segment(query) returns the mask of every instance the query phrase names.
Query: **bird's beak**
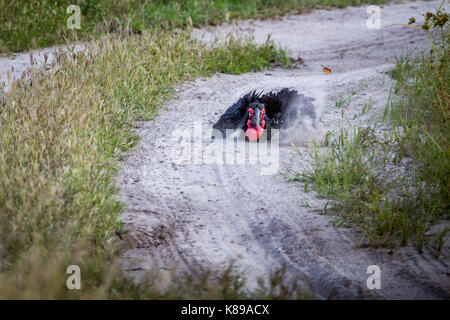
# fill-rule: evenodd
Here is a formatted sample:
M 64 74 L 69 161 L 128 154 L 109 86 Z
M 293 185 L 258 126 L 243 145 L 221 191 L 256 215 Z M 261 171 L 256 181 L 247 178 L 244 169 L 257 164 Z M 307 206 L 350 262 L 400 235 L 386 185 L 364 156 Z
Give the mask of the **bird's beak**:
M 252 126 L 256 128 L 260 127 L 261 121 L 261 112 L 259 108 L 255 108 L 253 117 L 252 118 Z
M 255 108 L 254 111 L 253 115 L 249 123 L 248 127 L 246 131 L 246 137 L 247 137 L 249 141 L 257 141 L 262 135 L 264 131 L 264 130 L 261 126 L 261 112 L 259 108 Z

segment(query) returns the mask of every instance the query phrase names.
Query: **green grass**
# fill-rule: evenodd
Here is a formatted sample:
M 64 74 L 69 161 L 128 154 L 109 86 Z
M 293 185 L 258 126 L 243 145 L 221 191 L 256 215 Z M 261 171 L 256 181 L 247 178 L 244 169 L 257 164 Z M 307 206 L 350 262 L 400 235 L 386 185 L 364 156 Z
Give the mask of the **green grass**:
M 64 0 L 60 1 L 48 0 L 33 1 L 23 0 L 10 1 L 6 0 L 0 0 L 0 52 L 8 53 L 49 46 L 79 39 L 86 39 L 92 36 L 97 37 L 107 32 L 116 32 L 120 30 L 126 30 L 136 34 L 153 27 L 161 27 L 168 29 L 190 26 L 201 26 L 211 24 L 215 25 L 238 18 L 264 18 L 281 15 L 291 12 L 296 13 L 306 12 L 316 7 L 342 7 L 367 3 L 380 4 L 388 0 L 287 0 L 283 1 L 271 0 L 212 0 L 184 0 L 180 1 L 128 0 L 111 1 L 107 0 Z M 69 5 L 79 5 L 81 10 L 81 30 L 69 30 L 66 24 L 68 17 L 73 14 L 67 14 L 66 10 Z
M 346 92 L 339 94 L 335 101 L 335 105 L 337 108 L 341 108 L 348 107 L 349 103 L 350 104 L 352 97 L 358 93 L 358 90 L 354 89 L 356 90 L 351 90 L 350 92 Z
M 380 246 L 392 244 L 392 235 L 395 231 L 399 221 L 389 220 L 384 214 L 380 214 L 380 210 L 386 209 L 386 196 L 383 192 L 388 186 L 386 181 L 379 173 L 380 169 L 384 169 L 388 159 L 385 155 L 378 155 L 382 149 L 381 145 L 389 149 L 389 143 L 378 138 L 373 127 L 357 128 L 351 131 L 343 127 L 338 134 L 330 132 L 325 136 L 325 144 L 322 148 L 316 145 L 311 155 L 312 167 L 296 175 L 293 180 L 305 182 L 305 190 L 312 188 L 317 191 L 318 195 L 332 200 L 332 207 L 324 210 L 338 215 L 334 225 L 339 226 L 350 226 L 355 225 L 360 226 L 363 232 L 364 240 L 361 244 L 366 244 L 366 240 L 371 246 Z
M 395 87 L 396 94 L 389 101 L 383 118 L 391 129 L 387 135 L 377 134 L 377 124 L 364 128 L 356 128 L 352 131 L 343 127 L 338 134 L 328 133 L 323 148 L 317 146 L 312 154 L 312 167 L 296 175 L 293 179 L 305 182 L 305 188 L 311 187 L 324 197 L 331 199 L 333 204 L 333 213 L 338 215 L 338 225 L 357 226 L 362 230 L 362 244 L 374 247 L 406 245 L 411 239 L 421 251 L 425 243 L 432 241 L 438 255 L 448 228 L 431 238 L 424 234 L 431 226 L 450 218 L 450 127 L 449 123 L 450 99 L 450 58 L 448 54 L 450 34 L 445 27 L 449 17 L 444 12 L 427 14 L 424 30 L 428 32 L 430 27 L 438 30 L 437 35 L 431 37 L 432 52 L 415 59 L 401 58 L 392 73 L 397 81 Z M 405 160 L 410 162 L 404 174 L 399 170 Z
M 238 73 L 263 69 L 273 63 L 289 64 L 286 53 L 270 41 L 258 46 L 249 39 L 241 40 L 231 38 L 223 44 L 203 45 L 190 38 L 189 33 L 154 30 L 137 35 L 123 33 L 108 35 L 87 44 L 84 52 L 59 53 L 51 72 L 32 70 L 29 80 L 21 80 L 14 82 L 0 110 L 0 298 L 148 298 L 193 297 L 227 298 L 248 296 L 229 273 L 205 286 L 204 279 L 185 279 L 171 283 L 166 293 L 149 284 L 135 285 L 121 273 L 117 260 L 120 250 L 117 234 L 123 233 L 120 215 L 123 205 L 116 198 L 117 189 L 114 182 L 120 154 L 134 146 L 139 139 L 131 131 L 134 121 L 153 118 L 159 106 L 172 96 L 174 85 L 186 80 L 219 72 Z M 65 286 L 67 265 L 78 264 L 82 271 L 82 290 L 69 291 Z M 279 282 L 278 292 L 287 292 Z

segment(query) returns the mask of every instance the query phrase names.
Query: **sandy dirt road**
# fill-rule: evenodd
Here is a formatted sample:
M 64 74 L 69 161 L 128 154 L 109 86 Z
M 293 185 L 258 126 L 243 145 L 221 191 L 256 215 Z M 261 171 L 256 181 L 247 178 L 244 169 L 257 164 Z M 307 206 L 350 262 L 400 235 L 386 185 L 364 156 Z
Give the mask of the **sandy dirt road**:
M 392 67 L 396 56 L 418 53 L 428 45 L 426 34 L 413 29 L 390 25 L 405 22 L 412 16 L 420 19 L 419 13 L 437 7 L 439 1 L 387 5 L 380 9 L 381 29 L 367 29 L 367 7 L 317 11 L 306 15 L 285 17 L 279 20 L 245 21 L 232 25 L 194 30 L 194 36 L 205 41 L 230 33 L 251 34 L 261 43 L 269 36 L 287 49 L 293 58 L 302 58 L 304 63 L 291 70 L 274 69 L 237 76 L 219 74 L 210 78 L 187 82 L 177 88 L 176 98 L 163 106 L 156 120 L 138 123 L 137 132 L 142 138 L 140 145 L 127 156 L 118 180 L 121 188 L 120 198 L 128 205 L 123 218 L 135 246 L 125 254 L 125 267 L 134 277 L 151 268 L 169 269 L 176 266 L 180 272 L 196 273 L 198 266 L 220 270 L 226 269 L 230 260 L 235 261 L 234 268 L 246 277 L 250 288 L 255 285 L 257 277 L 264 276 L 284 265 L 287 271 L 286 276 L 295 278 L 313 290 L 321 298 L 333 297 L 340 298 L 450 298 L 448 245 L 439 261 L 426 252 L 420 256 L 412 246 L 394 250 L 357 248 L 358 236 L 354 230 L 333 227 L 333 217 L 320 214 L 325 201 L 317 199 L 313 192 L 304 192 L 302 184 L 288 182 L 283 173 L 307 166 L 307 157 L 299 157 L 289 144 L 296 143 L 302 155 L 308 151 L 313 139 L 320 139 L 326 131 L 336 129 L 342 121 L 342 114 L 335 104 L 336 99 L 349 91 L 353 92 L 349 105 L 345 109 L 346 117 L 353 119 L 355 126 L 370 122 L 384 108 L 392 81 L 385 73 Z M 277 174 L 262 176 L 260 165 L 178 163 L 172 154 L 181 141 L 173 138 L 174 119 L 182 118 L 183 128 L 194 134 L 194 123 L 201 123 L 203 130 L 210 129 L 226 108 L 244 94 L 254 89 L 276 90 L 287 86 L 313 99 L 314 114 L 306 114 L 290 137 L 294 137 L 288 144 L 282 136 Z M 368 290 L 366 284 L 368 265 L 379 265 L 382 276 L 382 289 Z M 364 103 L 372 106 L 371 116 L 360 113 Z M 322 72 L 325 65 L 334 71 L 329 76 Z M 211 142 L 206 135 L 199 139 L 206 146 Z

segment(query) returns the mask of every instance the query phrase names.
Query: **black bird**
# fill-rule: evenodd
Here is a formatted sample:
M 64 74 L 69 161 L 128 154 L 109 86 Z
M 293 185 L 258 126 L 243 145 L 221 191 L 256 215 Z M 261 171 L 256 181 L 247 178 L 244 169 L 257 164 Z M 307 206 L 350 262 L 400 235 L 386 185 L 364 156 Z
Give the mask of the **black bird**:
M 213 127 L 213 128 L 221 131 L 223 137 L 225 137 L 226 129 L 243 130 L 246 134 L 246 139 L 253 141 L 257 140 L 267 131 L 267 139 L 271 139 L 271 129 L 278 129 L 287 125 L 289 121 L 293 120 L 297 115 L 297 108 L 289 108 L 292 103 L 298 96 L 297 91 L 285 88 L 276 93 L 272 92 L 263 95 L 262 92 L 253 91 L 245 95 L 234 104 L 228 108 Z

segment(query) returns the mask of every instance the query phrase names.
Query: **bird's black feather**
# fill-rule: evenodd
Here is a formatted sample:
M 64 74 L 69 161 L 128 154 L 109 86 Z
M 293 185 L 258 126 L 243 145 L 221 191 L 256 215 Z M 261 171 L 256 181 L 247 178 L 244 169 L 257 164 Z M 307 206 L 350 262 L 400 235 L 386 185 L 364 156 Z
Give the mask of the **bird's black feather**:
M 246 94 L 230 107 L 224 113 L 213 127 L 215 129 L 220 130 L 224 137 L 227 129 L 239 130 L 240 129 L 245 131 L 247 128 L 248 110 L 250 104 L 257 102 L 264 104 L 265 110 L 266 131 L 273 129 L 278 129 L 285 125 L 289 120 L 295 118 L 297 112 L 295 108 L 288 108 L 291 102 L 298 96 L 297 91 L 285 88 L 277 92 L 270 92 L 266 94 L 262 94 L 262 91 L 257 92 L 256 90 Z M 270 131 L 268 136 L 270 139 Z

